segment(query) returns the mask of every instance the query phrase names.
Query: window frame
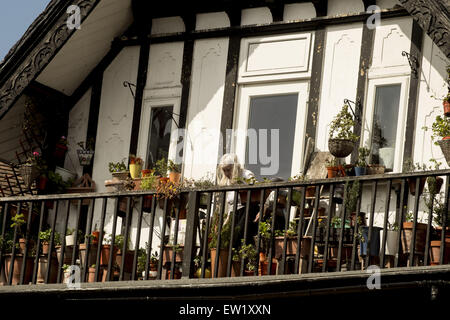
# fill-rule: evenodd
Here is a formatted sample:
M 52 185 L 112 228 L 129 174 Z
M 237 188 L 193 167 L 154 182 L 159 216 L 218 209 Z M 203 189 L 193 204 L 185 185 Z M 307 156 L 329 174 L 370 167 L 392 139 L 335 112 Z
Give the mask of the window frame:
M 173 117 L 171 125 L 171 130 L 170 145 L 168 155 L 168 159 L 175 161 L 176 157 L 177 141 L 178 134 L 177 129 L 178 129 L 176 123 L 180 124 L 179 123 L 180 119 L 179 112 L 180 114 L 180 98 L 168 98 L 164 99 L 146 100 L 144 103 L 141 114 L 141 120 L 137 152 L 137 155 L 146 161 L 148 157 L 148 144 L 151 138 L 150 135 L 150 124 L 151 120 L 152 112 L 154 108 L 168 107 L 173 106 Z M 146 167 L 147 163 L 144 163 L 144 167 Z
M 401 172 L 403 160 L 403 148 L 405 140 L 405 135 L 408 105 L 409 80 L 410 76 L 398 76 L 396 77 L 389 77 L 370 79 L 367 88 L 367 94 L 366 107 L 364 108 L 363 123 L 363 127 L 361 141 L 361 146 L 365 146 L 371 149 L 372 144 L 373 126 L 376 98 L 376 89 L 379 87 L 395 85 L 400 85 L 399 113 L 397 123 L 397 129 L 395 143 L 395 148 L 393 168 L 392 172 Z
M 304 155 L 307 111 L 308 109 L 309 85 L 309 81 L 296 81 L 294 82 L 288 82 L 253 84 L 240 86 L 238 98 L 236 100 L 236 104 L 234 118 L 234 126 L 235 134 L 233 135 L 231 148 L 232 152 L 236 153 L 240 161 L 245 165 L 247 145 L 246 140 L 246 136 L 239 133 L 247 132 L 250 113 L 250 105 L 252 97 L 273 96 L 293 94 L 298 94 L 297 109 L 294 140 L 292 165 L 291 170 L 291 176 L 299 174 L 304 160 Z

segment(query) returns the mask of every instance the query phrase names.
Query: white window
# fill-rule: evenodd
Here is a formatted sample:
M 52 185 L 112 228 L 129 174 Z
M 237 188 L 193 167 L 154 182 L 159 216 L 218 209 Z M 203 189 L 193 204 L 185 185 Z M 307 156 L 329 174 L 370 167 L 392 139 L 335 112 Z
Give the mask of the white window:
M 179 120 L 179 112 L 180 108 L 179 99 L 161 99 L 163 100 L 146 101 L 143 106 L 139 139 L 138 152 L 137 156 L 141 157 L 145 160 L 144 168 L 152 168 L 158 160 L 164 158 L 174 160 L 177 146 L 177 131 Z
M 407 97 L 409 77 L 397 77 L 377 79 L 373 79 L 369 81 L 367 100 L 364 119 L 363 145 L 369 147 L 371 156 L 370 160 L 372 164 L 380 164 L 385 166 L 387 171 L 399 172 L 402 168 L 405 134 L 407 107 Z
M 234 149 L 241 162 L 245 162 L 245 167 L 253 172 L 258 179 L 265 178 L 279 177 L 286 179 L 291 176 L 299 174 L 303 157 L 305 129 L 305 121 L 307 108 L 308 88 L 308 82 L 275 83 L 241 86 L 235 118 L 235 128 Z

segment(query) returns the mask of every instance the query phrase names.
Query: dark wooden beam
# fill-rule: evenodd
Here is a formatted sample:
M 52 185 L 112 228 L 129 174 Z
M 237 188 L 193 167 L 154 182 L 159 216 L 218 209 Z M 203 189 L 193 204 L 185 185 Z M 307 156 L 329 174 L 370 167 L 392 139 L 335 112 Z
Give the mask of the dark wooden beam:
M 318 17 L 322 17 L 327 16 L 328 12 L 328 0 L 312 0 L 312 2 L 316 10 L 316 16 Z
M 91 93 L 90 105 L 89 112 L 88 125 L 86 138 L 86 142 L 92 139 L 94 143 L 93 144 L 96 150 L 96 141 L 99 119 L 99 113 L 100 109 L 101 97 L 103 78 L 103 73 L 97 73 L 93 82 Z M 83 174 L 87 173 L 92 177 L 94 158 L 90 165 L 83 167 Z
M 140 125 L 142 107 L 143 101 L 143 97 L 147 79 L 149 59 L 150 49 L 150 40 L 140 46 L 140 55 L 139 60 L 138 71 L 134 104 L 133 118 L 131 132 L 131 136 L 129 153 L 135 155 L 137 152 L 138 141 Z
M 374 44 L 374 40 L 375 30 L 369 29 L 364 25 L 363 29 L 362 38 L 360 58 L 356 98 L 355 113 L 358 118 L 354 127 L 354 133 L 359 137 L 356 143 L 356 147 L 360 145 L 360 137 L 362 128 L 362 124 L 363 110 L 365 104 L 366 94 L 367 73 L 372 61 L 373 52 Z M 353 152 L 351 158 L 353 164 L 358 159 L 358 148 L 355 148 Z
M 275 0 L 267 6 L 269 7 L 269 8 L 271 12 L 273 20 L 273 22 L 279 22 L 283 21 L 284 9 L 284 1 L 280 0 Z
M 378 4 L 376 2 L 376 0 L 361 0 L 363 1 L 365 10 L 367 10 L 368 7 Z
M 442 0 L 398 0 L 403 7 L 411 14 L 414 19 L 431 38 L 449 59 L 450 57 L 450 17 L 448 3 L 448 1 L 446 6 Z
M 228 28 L 187 32 L 174 34 L 163 36 L 159 36 L 148 35 L 153 44 L 160 43 L 176 42 L 189 40 L 205 39 L 221 37 L 230 37 L 234 35 L 238 35 L 242 37 L 274 35 L 284 33 L 288 33 L 308 31 L 312 31 L 322 27 L 332 26 L 366 21 L 372 15 L 368 13 L 360 13 L 360 14 L 332 17 L 319 17 L 306 21 L 298 22 L 280 23 L 258 26 L 253 25 L 247 26 L 237 26 Z M 397 8 L 381 12 L 381 19 L 387 19 L 408 16 L 408 12 L 402 8 Z M 141 44 L 141 39 L 125 38 L 118 40 L 122 46 L 133 46 Z
M 422 52 L 424 33 L 423 29 L 420 26 L 414 19 L 412 31 L 410 55 L 417 60 L 417 73 L 412 70 L 410 80 L 408 104 L 407 118 L 405 136 L 405 142 L 403 156 L 404 159 L 412 159 L 415 133 L 415 128 L 417 113 L 418 99 L 420 79 L 421 70 Z
M 194 43 L 194 39 L 190 38 L 184 38 L 183 60 L 182 65 L 182 71 L 181 78 L 182 90 L 180 104 L 179 129 L 185 129 L 186 127 L 188 111 L 190 93 L 191 85 L 191 80 L 193 63 Z M 185 24 L 186 31 L 187 33 L 191 32 L 195 30 L 196 20 L 195 14 L 188 14 L 182 17 Z M 177 157 L 183 158 L 184 153 L 183 149 L 177 149 Z M 182 137 L 179 137 L 178 141 L 177 146 L 181 146 Z
M 321 28 L 315 31 L 315 36 L 313 52 L 313 59 L 311 72 L 310 87 L 309 97 L 308 102 L 307 121 L 306 125 L 305 142 L 305 147 L 308 138 L 312 138 L 315 145 L 318 118 L 319 106 L 321 91 L 322 75 L 326 33 L 325 28 Z
M 224 92 L 221 121 L 221 135 L 223 139 L 223 145 L 218 147 L 223 149 L 219 150 L 219 154 L 225 154 L 227 151 L 227 145 L 230 138 L 226 135 L 227 129 L 233 129 L 233 124 L 234 110 L 236 94 L 238 72 L 241 37 L 239 36 L 233 35 L 229 40 L 227 61 L 226 68 L 226 74 Z

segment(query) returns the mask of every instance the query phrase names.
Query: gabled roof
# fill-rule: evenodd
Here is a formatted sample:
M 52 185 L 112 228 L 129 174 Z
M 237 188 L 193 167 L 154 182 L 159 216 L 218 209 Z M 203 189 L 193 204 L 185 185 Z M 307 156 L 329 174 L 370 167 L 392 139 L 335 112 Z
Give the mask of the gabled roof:
M 72 4 L 80 7 L 81 21 L 83 21 L 101 0 L 52 0 L 43 13 L 36 19 L 16 45 L 12 48 L 3 61 L 0 67 L 0 119 L 2 118 L 25 89 L 39 74 L 47 65 L 59 50 L 74 33 L 76 29 L 70 30 L 67 26 L 67 8 Z

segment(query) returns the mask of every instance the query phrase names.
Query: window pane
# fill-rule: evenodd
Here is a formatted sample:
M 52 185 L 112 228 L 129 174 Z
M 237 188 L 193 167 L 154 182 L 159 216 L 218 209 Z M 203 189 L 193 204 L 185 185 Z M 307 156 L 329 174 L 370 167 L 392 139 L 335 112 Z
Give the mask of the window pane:
M 395 85 L 381 86 L 376 88 L 376 92 L 374 114 L 371 150 L 372 154 L 372 163 L 384 165 L 388 169 L 393 169 L 394 155 L 395 153 L 398 117 L 401 86 L 401 84 Z
M 157 161 L 163 158 L 167 159 L 170 145 L 170 139 L 172 119 L 173 106 L 162 107 L 152 108 L 151 116 L 150 129 L 149 135 L 150 135 L 149 143 L 148 148 L 148 153 L 146 164 L 146 168 L 153 168 L 156 162 Z
M 248 143 L 254 143 L 251 138 L 247 138 L 246 157 L 246 168 L 252 171 L 258 179 L 267 178 L 271 178 L 275 176 L 285 179 L 289 178 L 291 174 L 296 117 L 297 113 L 298 95 L 296 94 L 261 97 L 252 97 L 250 104 L 249 120 L 248 129 L 255 129 L 257 137 L 257 145 L 252 146 Z M 279 129 L 279 150 L 276 145 L 272 146 L 271 129 Z M 261 168 L 274 168 L 278 163 L 273 163 L 279 159 L 279 168 L 272 174 L 265 174 L 265 172 L 261 172 Z M 265 150 L 260 150 L 261 142 L 264 143 Z M 266 160 L 260 154 L 267 155 Z M 267 132 L 267 137 L 264 136 L 264 132 Z M 266 163 L 269 158 L 271 163 Z M 258 154 L 251 154 L 256 152 Z

